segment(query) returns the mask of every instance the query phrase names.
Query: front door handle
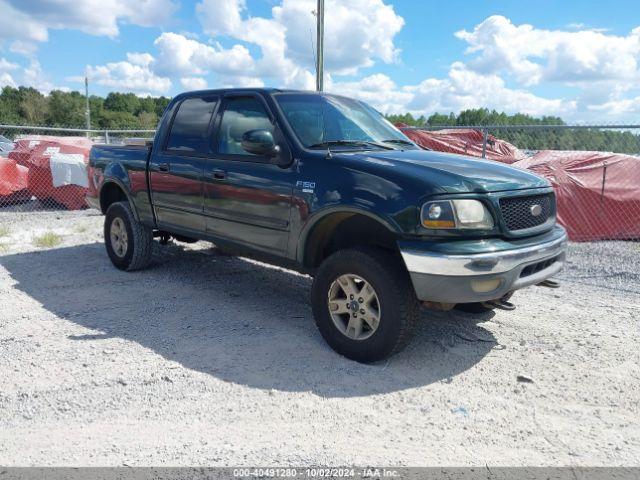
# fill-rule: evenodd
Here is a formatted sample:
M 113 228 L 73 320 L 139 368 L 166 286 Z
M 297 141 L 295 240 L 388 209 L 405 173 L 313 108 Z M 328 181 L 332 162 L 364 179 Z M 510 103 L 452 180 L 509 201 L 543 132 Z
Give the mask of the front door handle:
M 217 170 L 213 170 L 213 175 L 214 179 L 220 180 L 224 180 L 226 177 L 226 173 L 224 170 L 216 169 Z
M 170 164 L 168 163 L 160 163 L 158 166 L 159 171 L 164 172 L 168 172 L 170 169 Z

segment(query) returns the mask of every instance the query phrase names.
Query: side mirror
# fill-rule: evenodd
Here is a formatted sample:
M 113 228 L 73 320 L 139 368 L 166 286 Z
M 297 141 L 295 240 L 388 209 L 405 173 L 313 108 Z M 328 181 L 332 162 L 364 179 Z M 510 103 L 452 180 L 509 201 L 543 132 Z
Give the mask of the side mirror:
M 242 148 L 248 153 L 261 156 L 273 157 L 277 156 L 280 151 L 280 147 L 276 145 L 274 140 L 273 135 L 270 131 L 263 129 L 258 129 L 254 130 L 249 130 L 242 135 L 241 144 Z

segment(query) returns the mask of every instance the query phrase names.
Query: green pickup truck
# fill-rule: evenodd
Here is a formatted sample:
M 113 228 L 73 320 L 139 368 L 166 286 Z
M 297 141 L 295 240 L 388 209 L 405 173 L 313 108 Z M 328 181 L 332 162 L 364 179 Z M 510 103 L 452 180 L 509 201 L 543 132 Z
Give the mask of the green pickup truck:
M 270 89 L 230 89 L 191 92 L 178 95 L 167 107 L 153 141 L 145 145 L 95 146 L 90 154 L 88 202 L 106 215 L 104 231 L 107 254 L 117 268 L 129 271 L 145 268 L 150 262 L 154 239 L 185 241 L 207 240 L 226 250 L 313 275 L 311 301 L 316 324 L 329 345 L 343 356 L 363 362 L 378 361 L 400 350 L 410 338 L 422 306 L 480 312 L 496 308 L 514 308 L 507 300 L 515 290 L 535 284 L 553 286 L 549 278 L 563 268 L 567 239 L 564 229 L 556 224 L 556 202 L 550 183 L 532 173 L 494 162 L 421 150 L 366 103 L 330 94 Z

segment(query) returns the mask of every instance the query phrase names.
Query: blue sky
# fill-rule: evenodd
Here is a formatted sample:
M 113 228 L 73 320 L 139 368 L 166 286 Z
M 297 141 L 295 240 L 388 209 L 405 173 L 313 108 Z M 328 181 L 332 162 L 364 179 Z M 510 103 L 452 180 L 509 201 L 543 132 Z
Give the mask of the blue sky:
M 603 1 L 494 1 L 326 0 L 328 90 L 362 98 L 385 112 L 446 113 L 476 106 L 537 115 L 558 115 L 575 122 L 637 121 L 640 111 L 640 21 L 636 3 L 630 0 Z M 278 86 L 296 88 L 313 88 L 314 0 L 108 0 L 0 0 L 0 85 L 31 85 L 45 92 L 55 88 L 82 89 L 81 77 L 89 75 L 92 93 L 104 95 L 113 90 L 153 95 L 172 95 L 183 90 L 227 86 Z

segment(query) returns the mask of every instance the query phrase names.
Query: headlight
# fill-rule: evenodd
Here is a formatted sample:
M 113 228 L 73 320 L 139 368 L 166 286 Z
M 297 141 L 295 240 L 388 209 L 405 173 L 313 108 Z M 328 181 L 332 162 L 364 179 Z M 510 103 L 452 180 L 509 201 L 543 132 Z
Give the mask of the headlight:
M 476 200 L 463 199 L 461 200 L 448 200 L 429 202 L 422 206 L 421 217 L 422 225 L 427 228 L 432 229 L 481 229 L 485 230 L 492 229 L 494 225 L 493 219 L 490 213 L 483 203 Z

